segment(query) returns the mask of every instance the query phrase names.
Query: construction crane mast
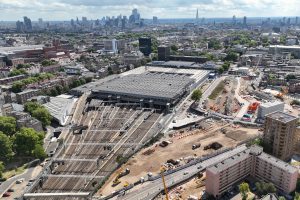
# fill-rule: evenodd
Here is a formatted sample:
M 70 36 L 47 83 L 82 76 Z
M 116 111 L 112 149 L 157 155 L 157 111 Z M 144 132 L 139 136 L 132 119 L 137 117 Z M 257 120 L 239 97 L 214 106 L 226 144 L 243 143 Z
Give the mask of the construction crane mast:
M 166 197 L 166 200 L 169 200 L 167 187 L 166 186 L 164 175 L 164 173 L 163 175 L 164 171 L 161 171 L 161 173 L 163 184 Z

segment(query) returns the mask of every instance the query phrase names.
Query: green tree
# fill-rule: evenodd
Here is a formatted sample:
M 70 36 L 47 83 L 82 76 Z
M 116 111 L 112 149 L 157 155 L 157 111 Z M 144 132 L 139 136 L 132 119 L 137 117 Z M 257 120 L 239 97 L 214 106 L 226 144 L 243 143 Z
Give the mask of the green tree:
M 0 160 L 8 160 L 12 158 L 13 154 L 12 147 L 12 143 L 9 137 L 0 131 L 0 150 L 1 148 L 0 155 Z
M 223 67 L 219 67 L 218 69 L 218 73 L 221 74 L 225 71 L 224 70 Z
M 12 90 L 11 88 L 12 92 L 17 93 L 22 92 L 24 85 L 22 82 L 18 81 L 16 82 L 14 82 L 12 86 Z
M 24 155 L 31 156 L 36 145 L 40 143 L 40 138 L 35 130 L 31 128 L 21 128 L 20 131 L 17 132 L 14 137 L 14 144 L 16 151 L 17 154 L 20 155 Z
M 278 200 L 285 200 L 285 197 L 281 196 L 280 196 Z
M 202 91 L 199 89 L 195 89 L 192 94 L 191 97 L 192 100 L 195 101 L 199 101 L 201 99 L 202 95 Z
M 5 134 L 11 136 L 16 132 L 16 119 L 13 117 L 0 116 L 0 130 Z
M 24 108 L 25 112 L 29 112 L 32 116 L 42 122 L 42 123 L 44 127 L 50 125 L 52 118 L 52 117 L 47 109 L 46 109 L 41 105 L 35 102 L 26 102 Z
M 27 73 L 24 69 L 15 69 L 11 71 L 8 75 L 10 77 L 16 76 L 24 74 L 28 74 Z
M 300 200 L 300 194 L 297 192 L 295 192 L 295 195 L 294 200 Z
M 226 56 L 224 59 L 226 61 L 232 61 L 236 62 L 238 58 L 238 54 L 234 52 L 230 51 Z
M 247 199 L 248 193 L 250 190 L 249 191 L 249 187 L 248 183 L 243 182 L 243 183 L 239 185 L 239 190 L 242 196 L 242 199 L 245 200 Z
M 57 90 L 55 89 L 57 88 L 52 88 L 50 91 L 50 96 L 57 96 L 58 94 Z
M 276 193 L 276 188 L 273 183 L 265 183 L 265 187 L 266 193 Z
M 42 145 L 40 144 L 36 144 L 34 149 L 33 151 L 33 155 L 34 157 L 39 159 L 42 160 L 46 158 L 47 156 Z
M 177 52 L 178 51 L 178 47 L 174 44 L 172 46 L 171 44 L 171 49 L 173 52 Z
M 223 71 L 228 71 L 230 67 L 230 63 L 226 61 L 225 63 L 224 61 L 224 65 L 223 63 L 222 68 L 225 70 Z
M 30 112 L 28 113 L 32 114 L 32 112 L 38 108 L 42 107 L 41 106 L 41 105 L 35 102 L 26 102 L 24 106 L 25 113 L 26 112 Z
M 32 116 L 42 122 L 42 125 L 45 127 L 51 124 L 52 117 L 49 112 L 45 108 L 41 107 L 39 108 L 38 108 L 32 112 Z
M 3 178 L 3 173 L 5 169 L 4 163 L 1 161 L 0 162 L 0 178 Z

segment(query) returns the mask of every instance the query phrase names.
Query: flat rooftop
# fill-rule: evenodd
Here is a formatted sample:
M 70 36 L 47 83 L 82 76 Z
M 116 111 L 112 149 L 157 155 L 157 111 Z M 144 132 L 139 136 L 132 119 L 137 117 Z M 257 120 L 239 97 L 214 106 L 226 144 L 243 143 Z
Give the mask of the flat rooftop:
M 0 53 L 3 54 L 12 53 L 20 51 L 33 50 L 42 50 L 44 46 L 45 45 L 27 45 L 29 46 L 24 46 L 8 47 L 0 47 Z
M 195 80 L 190 78 L 187 74 L 177 74 L 153 72 L 145 72 L 141 74 L 132 74 L 111 80 L 102 84 L 93 91 L 103 93 L 112 93 L 116 95 L 125 95 L 142 97 L 149 98 L 161 98 L 170 99 L 174 98 L 178 95 L 181 95 L 183 90 L 193 84 Z
M 292 173 L 296 173 L 294 172 L 298 171 L 296 168 L 289 164 L 275 157 L 265 153 L 262 153 L 256 157 L 260 158 L 262 160 L 266 161 L 268 163 L 272 164 L 272 166 L 275 166 L 279 168 L 289 172 Z
M 266 117 L 271 118 L 275 120 L 277 120 L 281 122 L 285 123 L 295 120 L 299 119 L 298 118 L 294 116 L 283 112 L 277 111 L 278 112 L 271 113 L 267 115 L 266 116 Z
M 273 102 L 267 102 L 260 105 L 260 106 L 264 108 L 268 108 L 273 106 L 280 105 L 284 104 L 284 102 L 279 101 L 275 101 Z
M 294 167 L 283 161 L 263 152 L 263 151 L 262 147 L 256 146 L 254 145 L 249 148 L 226 159 L 216 164 L 209 167 L 208 170 L 216 174 L 229 168 L 237 164 L 242 161 L 246 160 L 248 158 L 252 155 L 256 157 L 258 159 L 263 160 L 272 165 L 289 172 L 293 173 L 298 170 Z

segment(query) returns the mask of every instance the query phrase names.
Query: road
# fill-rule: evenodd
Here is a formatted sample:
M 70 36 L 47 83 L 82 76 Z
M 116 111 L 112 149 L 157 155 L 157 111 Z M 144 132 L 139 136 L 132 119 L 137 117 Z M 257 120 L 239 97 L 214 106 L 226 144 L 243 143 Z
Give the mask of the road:
M 225 77 L 223 76 L 218 78 L 217 78 L 214 80 L 213 81 L 211 84 L 205 91 L 202 95 L 202 97 L 199 103 L 199 106 L 203 107 L 202 106 L 202 102 L 203 104 L 204 100 L 206 100 L 212 92 L 218 85 L 219 83 L 225 79 Z
M 232 156 L 247 149 L 246 145 L 241 145 L 234 149 L 218 155 L 206 160 L 173 173 L 165 176 L 166 185 L 169 186 L 175 185 L 184 181 L 190 178 L 195 175 L 200 171 L 204 170 L 208 167 Z M 127 191 L 125 195 L 124 196 L 116 197 L 115 197 L 111 199 L 118 200 L 148 200 L 153 198 L 159 194 L 163 189 L 163 186 L 161 178 L 158 179 L 154 181 L 144 183 L 144 185 L 139 189 L 134 189 Z M 188 174 L 184 173 L 187 172 Z
M 240 84 L 240 78 L 241 77 L 237 78 L 238 83 L 237 87 L 235 91 L 235 97 L 242 106 L 237 115 L 236 114 L 236 118 L 240 120 L 247 111 L 250 103 L 246 100 L 242 98 L 239 94 L 241 82 Z
M 8 189 L 12 187 L 16 181 L 17 180 L 23 178 L 26 180 L 24 182 L 27 184 L 28 181 L 33 178 L 41 171 L 41 167 L 39 166 L 35 167 L 33 167 L 26 169 L 26 171 L 22 174 L 15 176 L 7 180 L 0 185 L 0 197 L 2 197 L 3 193 L 5 193 Z M 19 189 L 16 187 L 13 188 L 17 191 L 16 192 L 18 191 L 15 188 Z M 23 191 L 19 194 L 21 195 Z

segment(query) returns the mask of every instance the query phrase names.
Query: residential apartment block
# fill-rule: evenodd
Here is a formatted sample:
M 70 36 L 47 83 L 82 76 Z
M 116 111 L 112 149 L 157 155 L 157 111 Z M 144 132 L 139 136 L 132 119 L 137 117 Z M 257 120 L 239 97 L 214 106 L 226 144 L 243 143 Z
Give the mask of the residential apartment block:
M 283 112 L 277 111 L 279 112 L 274 112 L 267 115 L 266 114 L 264 129 L 264 133 L 263 137 L 264 143 L 268 145 L 272 154 L 273 155 L 278 158 L 284 160 L 289 160 L 291 157 L 293 153 L 294 141 L 297 123 L 298 122 L 298 118 L 296 117 Z
M 256 146 L 252 146 L 246 150 L 231 157 L 206 169 L 206 192 L 212 195 L 216 198 L 220 198 L 223 193 L 229 190 L 236 184 L 243 181 L 246 177 L 251 176 L 259 180 L 267 182 L 272 182 L 278 190 L 283 191 L 281 192 L 289 193 L 295 190 L 298 176 L 298 170 L 290 165 L 274 157 L 263 152 L 262 147 Z

